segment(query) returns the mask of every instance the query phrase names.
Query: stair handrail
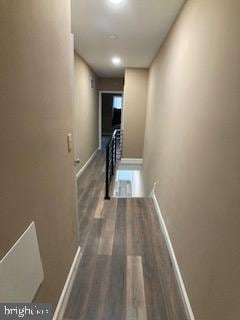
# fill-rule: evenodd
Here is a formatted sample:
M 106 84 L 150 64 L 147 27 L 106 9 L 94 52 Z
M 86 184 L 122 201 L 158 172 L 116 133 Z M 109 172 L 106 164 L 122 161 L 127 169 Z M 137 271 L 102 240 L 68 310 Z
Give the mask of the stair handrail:
M 123 131 L 120 129 L 115 129 L 106 147 L 106 163 L 105 184 L 105 200 L 110 200 L 110 188 L 112 176 L 114 176 L 117 163 L 121 160 L 122 154 L 122 141 Z

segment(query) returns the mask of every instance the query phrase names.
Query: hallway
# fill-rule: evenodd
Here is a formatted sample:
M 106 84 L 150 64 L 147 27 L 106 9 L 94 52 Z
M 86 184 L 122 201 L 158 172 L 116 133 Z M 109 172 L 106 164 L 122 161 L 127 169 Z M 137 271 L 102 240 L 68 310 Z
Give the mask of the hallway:
M 151 320 L 157 319 L 161 320 L 185 320 L 186 318 L 168 253 L 160 227 L 157 215 L 151 198 L 126 199 L 113 198 L 109 201 L 103 201 L 104 193 L 104 155 L 103 151 L 98 151 L 94 158 L 78 181 L 79 207 L 79 223 L 80 245 L 82 249 L 82 255 L 64 315 L 64 319 L 81 320 L 113 320 L 123 319 L 130 320 L 134 319 Z
M 0 5 L 0 103 L 1 109 L 0 142 L 1 148 L 0 169 L 0 320 L 10 304 L 20 311 L 30 304 L 32 312 L 46 303 L 46 320 L 240 320 L 240 169 L 240 0 L 59 0 L 35 1 L 1 0 Z

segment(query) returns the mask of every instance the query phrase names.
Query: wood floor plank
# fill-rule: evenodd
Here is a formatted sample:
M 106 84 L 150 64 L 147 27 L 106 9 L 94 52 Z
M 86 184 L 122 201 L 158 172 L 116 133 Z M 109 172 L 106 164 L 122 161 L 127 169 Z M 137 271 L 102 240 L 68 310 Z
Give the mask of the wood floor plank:
M 114 237 L 116 220 L 117 210 L 117 199 L 110 199 L 112 200 L 108 201 L 104 204 L 103 213 L 104 221 L 100 241 L 98 253 L 100 255 L 112 255 Z
M 108 295 L 108 303 L 105 310 L 104 320 L 126 320 L 126 199 L 117 199 L 118 202 L 117 207 L 117 215 L 115 229 L 113 248 L 111 265 L 110 278 L 109 288 Z
M 164 297 L 164 291 L 163 284 L 159 275 L 160 271 L 158 267 L 156 254 L 161 256 L 161 252 L 159 252 L 154 241 L 155 235 L 153 232 L 153 224 L 149 222 L 149 216 L 150 212 L 146 208 L 144 199 L 136 199 L 138 209 L 141 213 L 140 218 L 140 225 L 141 231 L 143 235 L 143 244 L 144 242 L 142 258 L 143 269 L 145 288 L 145 294 L 147 309 L 148 320 L 156 319 L 163 320 L 168 319 L 166 309 Z M 162 276 L 164 277 L 164 273 Z
M 136 199 L 128 199 L 127 202 L 127 209 L 126 213 L 127 219 L 127 255 L 132 256 L 140 256 L 142 255 L 143 237 L 139 223 L 140 221 L 140 211 L 137 205 L 137 203 Z
M 79 210 L 78 213 L 81 217 L 79 220 L 79 236 L 80 246 L 83 247 L 84 247 L 84 245 L 88 236 L 94 216 L 94 214 L 96 206 L 96 202 L 91 198 L 90 197 L 90 201 L 85 204 L 82 204 L 82 205 Z
M 147 320 L 146 304 L 145 299 L 144 281 L 143 277 L 142 258 L 139 256 L 127 256 L 127 293 L 126 320 Z
M 154 235 L 152 239 L 153 241 L 154 254 L 155 254 L 159 280 L 163 289 L 163 293 L 164 303 L 167 315 L 167 319 L 177 320 L 179 319 L 183 320 L 187 320 L 187 317 L 184 306 L 178 286 L 174 270 L 171 261 L 165 239 L 161 229 L 160 223 L 152 200 L 151 199 L 147 199 L 142 206 L 144 209 L 144 213 L 148 212 L 148 223 L 152 225 L 153 235 Z
M 96 263 L 93 281 L 92 282 L 92 287 L 89 295 L 84 317 L 85 318 L 81 317 L 81 319 L 88 320 L 104 320 L 104 313 L 105 307 L 108 302 L 108 297 L 109 275 L 111 263 L 111 256 L 97 255 L 96 259 Z
M 79 235 L 80 243 L 81 247 L 84 246 L 84 242 L 86 241 L 92 221 L 96 215 L 96 218 L 101 218 L 102 211 L 104 198 L 104 180 L 105 156 L 103 152 L 99 150 L 89 165 L 83 173 L 78 180 L 78 189 L 82 191 L 78 193 L 78 206 L 79 228 Z
M 95 274 L 97 259 L 97 254 L 102 225 L 102 219 L 94 219 L 91 226 L 91 229 L 88 235 L 88 238 L 83 249 L 83 254 L 81 259 L 76 277 L 70 295 L 68 304 L 65 313 L 64 317 L 73 319 L 84 320 L 85 314 L 87 309 L 88 301 L 92 289 L 92 285 Z
M 102 188 L 102 190 L 100 192 L 98 196 L 96 208 L 94 216 L 94 218 L 102 218 L 103 216 L 104 200 L 104 188 Z

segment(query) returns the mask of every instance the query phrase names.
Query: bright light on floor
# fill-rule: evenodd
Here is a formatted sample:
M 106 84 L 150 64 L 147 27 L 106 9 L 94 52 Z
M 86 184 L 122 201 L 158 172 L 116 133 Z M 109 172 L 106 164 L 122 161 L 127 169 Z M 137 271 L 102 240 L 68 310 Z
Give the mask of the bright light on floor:
M 112 63 L 115 65 L 120 65 L 121 63 L 121 59 L 118 57 L 113 57 L 112 59 Z
M 113 193 L 114 197 L 145 197 L 146 195 L 142 171 L 142 166 L 138 166 L 130 165 L 128 168 L 128 165 L 120 165 L 121 169 L 118 168 L 115 177 L 115 181 Z M 122 168 L 125 167 L 125 169 Z

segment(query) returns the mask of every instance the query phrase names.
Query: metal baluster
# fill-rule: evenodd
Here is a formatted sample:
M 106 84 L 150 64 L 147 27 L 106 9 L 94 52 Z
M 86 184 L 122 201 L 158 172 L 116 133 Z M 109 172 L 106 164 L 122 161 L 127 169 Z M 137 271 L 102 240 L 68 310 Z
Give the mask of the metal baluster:
M 110 199 L 109 192 L 111 181 L 111 179 L 114 174 L 115 169 L 117 162 L 117 161 L 121 160 L 122 154 L 122 138 L 123 134 L 122 130 L 115 130 L 113 134 L 111 139 L 106 148 L 106 170 L 105 185 L 106 183 L 105 190 L 105 199 L 108 200 Z
M 114 146 L 115 136 L 112 141 L 111 152 L 111 156 L 112 166 L 112 170 L 111 171 L 113 176 L 114 174 L 114 149 L 113 151 Z
M 108 200 L 110 199 L 109 194 L 109 145 L 107 145 L 106 150 L 106 175 L 105 180 L 106 178 L 105 183 L 105 199 Z
M 115 165 L 117 162 L 117 137 L 115 140 Z

